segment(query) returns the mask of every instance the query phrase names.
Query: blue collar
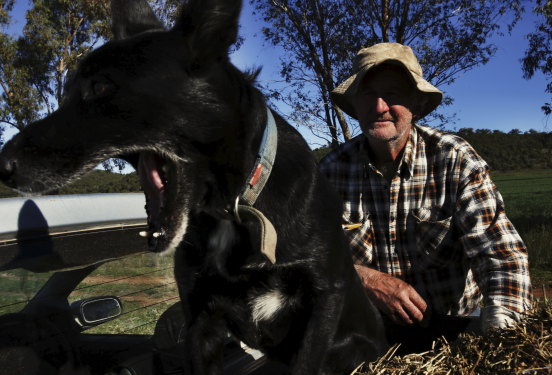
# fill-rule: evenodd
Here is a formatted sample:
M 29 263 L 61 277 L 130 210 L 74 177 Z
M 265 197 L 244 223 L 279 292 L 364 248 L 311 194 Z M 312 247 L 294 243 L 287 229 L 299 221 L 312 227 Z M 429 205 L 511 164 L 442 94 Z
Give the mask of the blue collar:
M 271 111 L 267 106 L 267 119 L 266 124 L 255 164 L 240 195 L 239 199 L 240 203 L 253 206 L 264 187 L 269 177 L 273 167 L 277 149 L 277 142 L 278 140 L 276 124 Z

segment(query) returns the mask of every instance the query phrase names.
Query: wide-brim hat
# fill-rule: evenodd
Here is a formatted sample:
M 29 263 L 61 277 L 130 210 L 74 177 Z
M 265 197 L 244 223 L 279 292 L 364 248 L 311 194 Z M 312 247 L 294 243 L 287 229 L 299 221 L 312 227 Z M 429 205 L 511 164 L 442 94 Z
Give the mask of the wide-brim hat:
M 347 79 L 340 85 L 331 92 L 331 97 L 334 103 L 351 117 L 357 119 L 356 112 L 353 105 L 353 97 L 358 91 L 359 86 L 367 72 L 371 69 L 383 64 L 394 64 L 403 67 L 420 93 L 426 97 L 425 103 L 420 108 L 419 113 L 414 113 L 420 117 L 427 115 L 432 111 L 441 103 L 443 93 L 423 78 L 423 74 L 422 69 L 415 55 L 410 47 L 397 43 L 380 43 L 367 48 L 361 49 L 356 56 L 353 65 L 354 74 Z

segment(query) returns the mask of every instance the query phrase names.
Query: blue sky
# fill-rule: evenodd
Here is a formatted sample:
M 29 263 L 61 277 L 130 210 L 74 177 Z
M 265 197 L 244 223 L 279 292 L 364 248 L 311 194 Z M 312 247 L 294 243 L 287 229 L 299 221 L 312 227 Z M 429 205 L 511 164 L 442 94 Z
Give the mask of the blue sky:
M 541 105 L 549 100 L 549 95 L 545 93 L 546 80 L 540 73 L 530 80 L 523 80 L 520 61 L 527 46 L 525 35 L 534 29 L 535 19 L 529 11 L 522 21 L 517 25 L 512 34 L 494 38 L 493 42 L 498 48 L 497 53 L 488 64 L 476 68 L 459 76 L 454 84 L 439 88 L 455 99 L 454 105 L 448 107 L 448 111 L 457 115 L 456 124 L 447 127 L 451 130 L 467 127 L 493 129 L 508 131 L 515 128 L 524 131 L 531 129 L 539 131 L 552 131 L 552 120 L 546 118 L 540 109 Z M 261 33 L 262 23 L 252 13 L 252 8 L 248 0 L 245 0 L 241 18 L 241 32 L 245 39 L 245 43 L 232 57 L 232 61 L 241 69 L 261 67 L 262 71 L 258 81 L 269 83 L 279 80 L 279 59 L 281 55 L 279 49 L 264 42 Z M 14 12 L 15 23 L 10 30 L 12 34 L 18 34 L 25 23 L 24 14 L 28 1 L 16 1 Z M 306 130 L 301 133 L 316 147 L 316 142 Z

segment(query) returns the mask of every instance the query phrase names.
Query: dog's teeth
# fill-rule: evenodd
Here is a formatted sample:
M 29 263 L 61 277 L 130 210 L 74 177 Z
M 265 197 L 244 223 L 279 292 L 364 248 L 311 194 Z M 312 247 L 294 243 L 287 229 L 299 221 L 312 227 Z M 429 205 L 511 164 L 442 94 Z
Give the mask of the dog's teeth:
M 141 237 L 148 238 L 152 237 L 154 238 L 158 238 L 165 235 L 165 231 L 155 232 L 146 231 L 142 231 L 138 233 Z

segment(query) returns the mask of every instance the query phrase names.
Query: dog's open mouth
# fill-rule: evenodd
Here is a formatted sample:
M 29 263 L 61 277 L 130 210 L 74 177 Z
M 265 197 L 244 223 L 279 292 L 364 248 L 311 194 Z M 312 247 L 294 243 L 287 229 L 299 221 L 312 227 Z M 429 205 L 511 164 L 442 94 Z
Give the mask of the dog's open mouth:
M 148 230 L 140 233 L 142 236 L 150 239 L 150 247 L 154 247 L 158 239 L 166 235 L 165 220 L 164 210 L 166 201 L 168 178 L 168 163 L 160 156 L 151 152 L 140 153 L 137 171 L 142 188 L 146 196 L 146 209 L 148 216 Z

